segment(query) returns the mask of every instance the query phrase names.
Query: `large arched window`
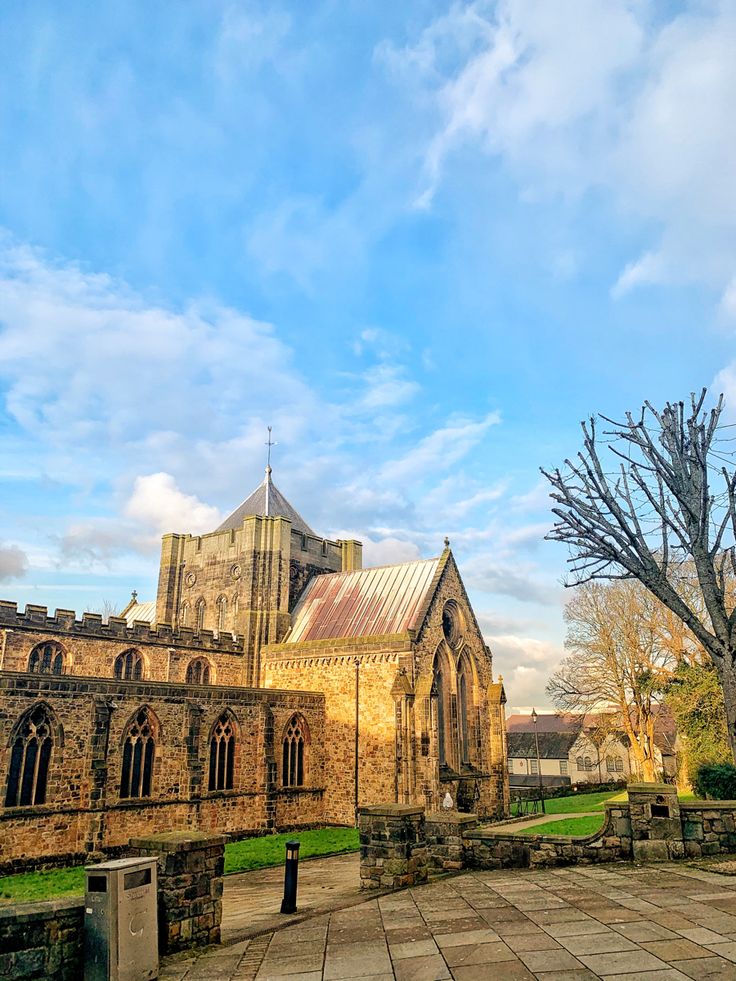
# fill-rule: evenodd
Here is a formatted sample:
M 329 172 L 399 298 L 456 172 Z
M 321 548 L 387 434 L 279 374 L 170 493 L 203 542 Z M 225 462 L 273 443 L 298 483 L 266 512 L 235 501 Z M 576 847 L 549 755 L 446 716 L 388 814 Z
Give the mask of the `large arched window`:
M 299 714 L 295 714 L 290 720 L 285 730 L 282 743 L 282 784 L 287 787 L 296 787 L 303 786 L 305 781 L 305 747 L 307 740 L 307 728 L 305 722 Z
M 200 598 L 197 602 L 195 607 L 196 621 L 196 630 L 200 631 L 204 629 L 206 606 L 204 599 Z
M 435 656 L 434 669 L 433 689 L 436 694 L 438 750 L 440 766 L 452 767 L 454 758 L 452 730 L 452 671 L 449 659 L 442 647 Z
M 116 659 L 114 665 L 114 678 L 122 680 L 141 680 L 143 677 L 143 658 L 141 652 L 135 649 L 130 649 L 120 654 Z
M 7 807 L 39 805 L 45 803 L 49 768 L 53 749 L 53 732 L 50 714 L 46 706 L 38 705 L 29 711 L 21 721 L 11 742 L 11 754 L 5 805 Z
M 209 685 L 211 681 L 211 667 L 209 662 L 204 658 L 195 658 L 188 664 L 186 675 L 186 684 L 196 684 Z
M 154 719 L 149 709 L 145 707 L 138 711 L 128 725 L 123 742 L 123 756 L 120 791 L 120 798 L 138 798 L 151 796 L 153 769 L 155 754 L 155 737 L 157 729 Z
M 233 790 L 234 774 L 234 759 L 236 739 L 235 726 L 231 714 L 226 711 L 219 718 L 213 728 L 210 744 L 209 775 L 209 781 L 208 786 L 210 791 Z
M 51 640 L 38 644 L 32 651 L 29 658 L 28 668 L 29 672 L 61 675 L 64 671 L 64 651 L 61 645 Z
M 471 666 L 466 652 L 460 659 L 458 670 L 458 714 L 460 745 L 460 762 L 470 764 L 471 760 L 471 713 L 474 709 L 473 690 L 473 675 Z

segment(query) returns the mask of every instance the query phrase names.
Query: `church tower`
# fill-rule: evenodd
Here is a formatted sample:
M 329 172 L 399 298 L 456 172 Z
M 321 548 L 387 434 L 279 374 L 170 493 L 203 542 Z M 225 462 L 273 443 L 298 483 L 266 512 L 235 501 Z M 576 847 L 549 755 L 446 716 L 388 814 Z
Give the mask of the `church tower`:
M 291 627 L 291 612 L 312 576 L 330 572 L 350 571 L 362 568 L 362 544 L 356 541 L 331 541 L 316 534 L 273 483 L 270 461 L 263 481 L 212 533 L 203 535 L 169 534 L 163 536 L 155 621 L 198 631 L 211 630 L 217 634 L 227 631 L 244 636 L 244 665 L 242 685 L 256 687 L 262 684 L 260 654 L 262 645 L 282 642 Z

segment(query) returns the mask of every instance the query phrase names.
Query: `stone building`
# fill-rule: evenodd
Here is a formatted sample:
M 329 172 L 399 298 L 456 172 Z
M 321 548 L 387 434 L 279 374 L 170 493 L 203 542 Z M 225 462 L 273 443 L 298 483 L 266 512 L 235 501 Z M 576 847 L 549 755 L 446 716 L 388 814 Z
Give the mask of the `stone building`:
M 493 678 L 491 654 L 483 640 L 448 544 L 438 558 L 363 570 L 360 542 L 327 540 L 314 533 L 273 484 L 270 467 L 263 482 L 213 533 L 202 535 L 164 535 L 156 602 L 133 599 L 120 617 L 102 617 L 29 605 L 21 613 L 13 602 L 0 602 L 0 833 L 0 868 L 18 867 L 32 858 L 66 861 L 122 847 L 131 835 L 191 826 L 236 835 L 324 823 L 353 824 L 357 806 L 387 800 L 437 807 L 448 790 L 461 808 L 489 816 L 505 814 L 508 803 L 503 686 Z

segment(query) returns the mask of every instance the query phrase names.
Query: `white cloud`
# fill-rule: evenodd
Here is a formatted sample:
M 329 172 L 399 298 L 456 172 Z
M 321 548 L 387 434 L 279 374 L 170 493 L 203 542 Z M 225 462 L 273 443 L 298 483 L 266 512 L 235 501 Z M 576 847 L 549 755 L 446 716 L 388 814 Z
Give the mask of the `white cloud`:
M 729 289 L 736 271 L 736 200 L 732 178 L 736 170 L 736 7 L 730 2 L 693 3 L 663 19 L 649 0 L 502 0 L 498 3 L 455 3 L 405 48 L 382 44 L 379 54 L 412 103 L 414 111 L 436 119 L 434 136 L 425 145 L 423 182 L 417 194 L 417 205 L 428 208 L 443 181 L 451 179 L 456 151 L 469 147 L 500 158 L 519 184 L 519 195 L 527 201 L 547 197 L 577 198 L 588 191 L 606 189 L 630 230 L 634 222 L 651 241 L 643 255 L 629 259 L 612 289 L 615 298 L 642 284 L 702 282 L 724 296 L 723 307 L 730 307 Z
M 412 561 L 422 558 L 419 547 L 413 542 L 393 537 L 389 537 L 375 541 L 363 537 L 363 563 L 365 567 L 398 563 Z
M 500 423 L 500 412 L 492 412 L 480 420 L 459 420 L 451 422 L 422 438 L 414 449 L 410 450 L 401 458 L 393 460 L 383 466 L 379 473 L 379 479 L 389 483 L 411 479 L 416 481 L 430 473 L 441 473 L 467 455 L 482 439 L 491 427 Z
M 28 569 L 28 557 L 24 550 L 15 545 L 0 545 L 0 581 L 6 581 L 23 578 Z
M 161 472 L 136 478 L 132 493 L 124 509 L 125 514 L 133 520 L 154 529 L 160 534 L 172 531 L 185 532 L 196 535 L 212 532 L 222 519 L 218 509 L 200 501 L 196 496 L 184 493 L 178 488 L 172 475 Z

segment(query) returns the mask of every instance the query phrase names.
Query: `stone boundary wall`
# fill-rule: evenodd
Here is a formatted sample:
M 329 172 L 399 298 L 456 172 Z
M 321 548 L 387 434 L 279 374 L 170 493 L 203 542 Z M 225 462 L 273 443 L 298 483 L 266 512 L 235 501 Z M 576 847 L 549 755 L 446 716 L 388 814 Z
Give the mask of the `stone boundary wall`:
M 84 612 L 81 619 L 77 619 L 75 611 L 57 608 L 51 616 L 46 606 L 26 604 L 24 613 L 19 612 L 16 602 L 0 601 L 0 629 L 32 631 L 65 636 L 69 639 L 85 637 L 108 640 L 119 640 L 130 646 L 137 646 L 142 644 L 167 645 L 204 651 L 221 652 L 243 655 L 244 637 L 225 631 L 218 636 L 211 630 L 196 631 L 192 628 L 182 627 L 175 629 L 169 624 L 163 623 L 152 625 L 146 621 L 136 621 L 130 628 L 125 618 L 112 616 L 103 624 L 102 615 Z
M 425 831 L 429 857 L 429 863 L 432 868 L 447 871 L 458 871 L 469 865 L 468 844 L 465 836 L 479 825 L 477 815 L 450 811 L 451 812 L 433 812 L 426 815 L 425 822 Z
M 689 858 L 736 852 L 736 803 L 729 801 L 699 801 L 680 804 L 680 812 L 685 856 Z
M 84 900 L 77 897 L 43 902 L 0 908 L 0 981 L 33 981 L 78 981 L 82 974 L 82 944 L 84 913 Z
M 396 804 L 384 804 L 359 809 L 360 851 L 360 885 L 362 889 L 395 888 L 417 885 L 428 880 L 428 853 L 425 835 L 424 809 L 420 806 Z

